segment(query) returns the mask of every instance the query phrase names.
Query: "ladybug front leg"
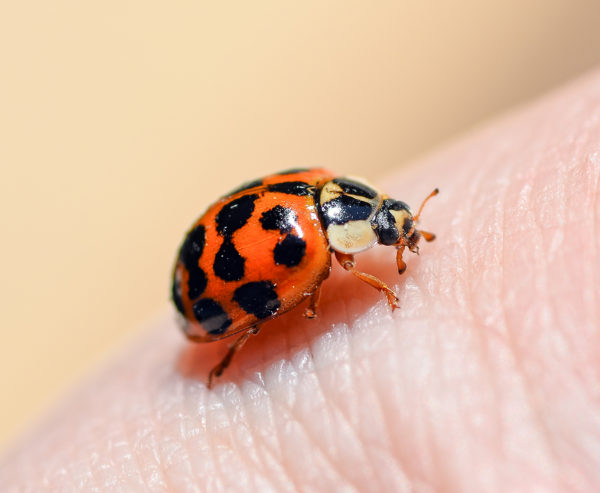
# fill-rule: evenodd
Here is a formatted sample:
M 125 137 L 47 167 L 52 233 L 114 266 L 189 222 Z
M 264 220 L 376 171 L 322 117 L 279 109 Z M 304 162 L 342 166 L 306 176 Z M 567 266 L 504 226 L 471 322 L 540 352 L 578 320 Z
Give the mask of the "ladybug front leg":
M 220 377 L 225 369 L 229 366 L 233 357 L 243 346 L 251 335 L 256 335 L 259 331 L 259 326 L 253 326 L 242 335 L 229 347 L 228 351 L 222 360 L 210 372 L 208 377 L 207 388 L 212 388 L 213 381 L 215 377 Z
M 335 251 L 335 256 L 337 260 L 344 269 L 350 272 L 358 278 L 363 281 L 382 292 L 386 295 L 388 303 L 393 310 L 399 307 L 399 300 L 394 291 L 389 288 L 383 281 L 372 275 L 359 271 L 355 267 L 354 255 L 342 253 Z
M 403 260 L 403 255 L 405 247 L 403 244 L 402 246 L 398 247 L 397 252 L 396 259 L 398 270 L 398 272 L 400 275 L 404 273 L 406 269 L 407 265 L 406 264 Z

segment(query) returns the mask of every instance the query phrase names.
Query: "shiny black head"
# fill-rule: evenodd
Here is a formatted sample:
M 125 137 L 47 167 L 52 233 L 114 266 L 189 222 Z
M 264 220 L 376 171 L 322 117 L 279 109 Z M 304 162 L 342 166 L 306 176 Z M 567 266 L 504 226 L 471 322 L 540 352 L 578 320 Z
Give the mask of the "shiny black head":
M 382 203 L 380 208 L 371 221 L 378 238 L 379 243 L 386 245 L 398 245 L 403 239 L 402 243 L 408 246 L 414 246 L 418 240 L 418 233 L 414 226 L 414 218 L 407 204 L 401 201 L 390 199 L 385 199 Z

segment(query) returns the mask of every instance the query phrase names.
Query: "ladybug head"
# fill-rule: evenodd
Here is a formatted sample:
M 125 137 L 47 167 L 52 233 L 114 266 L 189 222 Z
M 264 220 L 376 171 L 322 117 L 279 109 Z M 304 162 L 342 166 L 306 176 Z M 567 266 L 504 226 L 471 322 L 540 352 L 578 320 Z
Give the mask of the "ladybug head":
M 438 189 L 435 189 L 422 203 L 417 214 L 413 215 L 408 205 L 404 202 L 388 198 L 383 200 L 380 207 L 372 220 L 372 224 L 378 238 L 379 243 L 385 245 L 404 246 L 412 251 L 416 251 L 416 246 L 422 235 L 428 241 L 435 239 L 431 233 L 419 232 L 416 227 L 419 217 L 426 202 L 438 193 Z

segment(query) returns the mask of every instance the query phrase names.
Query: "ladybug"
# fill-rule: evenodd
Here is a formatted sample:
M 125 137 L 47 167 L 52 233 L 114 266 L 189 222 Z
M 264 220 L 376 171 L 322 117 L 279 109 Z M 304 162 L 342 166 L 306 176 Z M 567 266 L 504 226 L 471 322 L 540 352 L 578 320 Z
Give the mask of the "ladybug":
M 214 378 L 221 375 L 235 354 L 250 336 L 258 332 L 260 324 L 286 312 L 308 299 L 305 316 L 315 319 L 321 286 L 331 271 L 331 253 L 343 268 L 383 293 L 392 309 L 398 308 L 399 300 L 395 293 L 380 279 L 356 269 L 354 255 L 378 244 L 395 247 L 398 271 L 401 275 L 407 268 L 402 256 L 405 249 L 417 253 L 419 238 L 432 241 L 435 235 L 415 228 L 426 200 L 439 193 L 437 188 L 424 200 L 416 215 L 412 214 L 407 204 L 390 198 L 359 178 L 337 176 L 325 169 L 293 169 L 247 183 L 217 201 L 199 218 L 187 234 L 179 251 L 173 272 L 172 297 L 186 336 L 194 342 L 211 342 L 242 332 L 220 363 L 211 370 L 208 381 L 209 389 Z

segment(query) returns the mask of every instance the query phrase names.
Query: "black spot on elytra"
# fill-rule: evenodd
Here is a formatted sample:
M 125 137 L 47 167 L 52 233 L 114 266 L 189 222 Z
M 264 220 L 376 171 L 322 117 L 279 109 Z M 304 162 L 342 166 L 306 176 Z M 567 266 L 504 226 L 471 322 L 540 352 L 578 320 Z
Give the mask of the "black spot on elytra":
M 299 181 L 291 181 L 289 182 L 285 182 L 268 185 L 267 189 L 271 192 L 275 192 L 299 196 L 304 196 L 311 195 L 314 191 L 314 187 L 305 182 Z
M 184 314 L 184 309 L 183 302 L 181 294 L 181 287 L 179 279 L 175 277 L 172 284 L 172 299 L 175 306 L 178 311 L 182 314 Z
M 289 233 L 285 238 L 276 245 L 274 249 L 274 260 L 276 264 L 291 267 L 297 266 L 302 260 L 306 251 L 306 242 L 302 239 Z
M 202 225 L 198 225 L 188 233 L 180 250 L 180 257 L 186 269 L 191 271 L 194 267 L 198 267 L 199 258 L 201 257 L 205 244 L 205 227 Z
M 231 324 L 232 322 L 220 304 L 214 300 L 209 298 L 204 298 L 196 302 L 193 306 L 193 311 L 194 315 L 208 333 L 214 335 L 219 335 L 224 333 Z
M 237 250 L 229 237 L 226 237 L 215 257 L 213 268 L 216 275 L 225 281 L 237 281 L 243 278 L 244 272 L 245 259 L 240 254 Z
M 350 221 L 361 220 L 365 220 L 369 218 L 372 212 L 373 206 L 368 202 L 351 197 L 347 195 L 340 195 L 340 196 L 325 203 L 320 205 L 320 214 L 326 229 L 330 224 L 344 224 Z
M 247 221 L 251 216 L 255 207 L 255 202 L 258 198 L 258 194 L 244 195 L 230 202 L 225 204 L 216 216 L 216 228 L 218 233 L 223 236 L 232 235 L 238 229 L 245 225 Z
M 227 196 L 235 195 L 236 194 L 246 190 L 261 186 L 263 182 L 261 178 L 256 180 L 250 181 L 243 184 L 239 187 L 231 191 Z
M 278 175 L 286 175 L 300 173 L 306 172 L 311 170 L 308 168 L 293 168 L 291 169 L 285 170 L 278 173 Z
M 259 319 L 267 318 L 276 314 L 280 307 L 280 301 L 275 290 L 274 284 L 269 281 L 258 281 L 244 284 L 235 290 L 233 298 L 246 312 L 255 316 Z
M 264 212 L 259 220 L 264 230 L 278 230 L 282 233 L 287 233 L 291 231 L 297 223 L 297 214 L 291 209 L 278 205 L 273 208 Z
M 369 187 L 363 184 L 350 179 L 344 178 L 336 178 L 332 181 L 337 184 L 338 184 L 344 193 L 356 195 L 372 199 L 378 195 L 376 191 Z
M 188 296 L 190 299 L 194 299 L 200 296 L 205 290 L 207 286 L 207 279 L 204 271 L 200 267 L 196 266 L 189 270 L 188 285 Z

